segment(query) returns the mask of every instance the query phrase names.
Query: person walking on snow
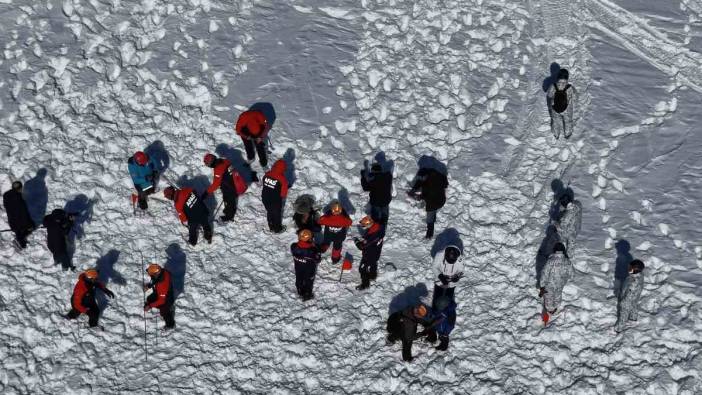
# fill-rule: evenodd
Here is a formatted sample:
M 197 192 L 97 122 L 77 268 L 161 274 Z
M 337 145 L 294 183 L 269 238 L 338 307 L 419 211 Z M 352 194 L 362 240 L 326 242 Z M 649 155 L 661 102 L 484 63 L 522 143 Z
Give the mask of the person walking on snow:
M 114 298 L 114 293 L 105 287 L 103 283 L 98 280 L 98 271 L 95 269 L 89 269 L 80 274 L 78 281 L 75 286 L 71 299 L 71 310 L 63 317 L 67 319 L 76 319 L 82 314 L 89 315 L 89 327 L 96 327 L 98 323 L 100 312 L 96 299 L 95 289 L 100 289 L 104 294 L 110 298 Z
M 153 308 L 157 308 L 165 323 L 165 329 L 171 329 L 175 328 L 174 309 L 175 296 L 173 291 L 172 278 L 171 273 L 157 264 L 151 263 L 146 270 L 151 280 L 148 284 L 144 284 L 145 289 L 152 289 L 152 291 L 145 301 L 144 308 L 144 312 Z
M 389 171 L 383 171 L 382 166 L 378 163 L 373 163 L 369 172 L 367 168 L 361 169 L 361 184 L 363 190 L 369 192 L 370 215 L 374 220 L 386 225 L 389 217 L 389 205 L 392 199 L 392 173 Z
M 33 221 L 29 213 L 26 202 L 23 197 L 23 184 L 19 181 L 14 181 L 12 185 L 11 189 L 3 194 L 3 205 L 7 215 L 9 227 L 15 235 L 15 243 L 22 249 L 26 248 L 28 236 L 35 230 L 37 226 Z
M 624 281 L 623 290 L 619 299 L 618 312 L 618 318 L 614 329 L 618 332 L 623 331 L 628 320 L 636 321 L 638 318 L 638 307 L 640 298 L 644 285 L 644 275 L 643 271 L 645 267 L 643 262 L 639 260 L 634 260 L 629 264 L 628 275 Z
M 315 200 L 313 196 L 308 194 L 305 194 L 298 197 L 293 204 L 295 211 L 293 215 L 293 220 L 296 225 L 298 234 L 302 229 L 307 229 L 316 234 L 321 231 L 321 227 L 317 222 L 319 218 L 319 212 L 314 208 Z
M 208 152 L 204 157 L 203 161 L 205 165 L 213 169 L 213 179 L 212 183 L 200 198 L 204 201 L 207 196 L 215 193 L 217 189 L 221 189 L 224 207 L 223 214 L 220 218 L 221 221 L 231 221 L 234 217 L 237 210 L 238 196 L 246 190 L 246 182 L 236 170 L 232 170 L 230 161 L 223 158 L 219 158 Z
M 412 188 L 408 191 L 408 195 L 416 200 L 420 200 L 424 202 L 426 213 L 426 220 L 427 228 L 425 236 L 426 239 L 431 239 L 434 234 L 434 228 L 438 210 L 442 208 L 446 201 L 446 195 L 445 191 L 448 186 L 448 181 L 447 176 L 436 170 L 431 168 L 420 168 L 416 175 Z
M 551 119 L 551 130 L 557 140 L 562 132 L 567 140 L 572 134 L 574 125 L 573 122 L 573 115 L 577 93 L 574 87 L 568 83 L 569 73 L 567 69 L 561 69 L 558 74 L 557 81 L 547 90 L 547 103 L 549 112 Z
M 253 162 L 257 152 L 261 167 L 265 169 L 267 166 L 267 155 L 266 140 L 269 130 L 269 126 L 267 118 L 261 111 L 253 110 L 248 110 L 239 115 L 235 128 L 237 133 L 241 138 L 244 145 L 247 157 L 247 161 L 249 164 Z
M 374 221 L 370 216 L 364 216 L 359 223 L 363 230 L 361 239 L 357 237 L 353 239 L 356 247 L 362 251 L 362 255 L 359 267 L 359 273 L 361 277 L 361 284 L 355 288 L 361 290 L 367 289 L 370 285 L 370 281 L 377 279 L 377 267 L 380 257 L 384 240 L 385 232 L 385 227 L 382 223 Z
M 133 156 L 128 159 L 128 169 L 137 193 L 138 199 L 138 205 L 140 209 L 145 210 L 148 208 L 147 200 L 147 196 L 155 192 L 155 185 L 159 175 L 156 164 L 148 155 L 141 151 L 137 151 Z
M 67 238 L 73 226 L 75 218 L 73 214 L 67 214 L 63 209 L 54 209 L 51 214 L 44 217 L 43 224 L 47 231 L 47 247 L 52 254 L 55 264 L 60 264 L 64 271 L 70 269 L 75 271 L 75 266 L 72 265 L 68 251 L 68 242 Z
M 454 294 L 456 283 L 463 277 L 463 266 L 461 252 L 459 248 L 453 245 L 445 247 L 444 251 L 440 251 L 435 255 L 433 263 L 435 273 L 438 279 L 435 281 L 432 302 L 432 307 L 436 309 L 436 301 L 440 298 L 444 296 L 455 302 Z
M 338 263 L 341 259 L 342 247 L 347 235 L 348 229 L 354 223 L 338 201 L 333 201 L 330 205 L 330 212 L 324 215 L 319 219 L 318 224 L 324 226 L 324 232 L 321 250 L 325 253 L 331 245 L 332 249 L 331 255 L 332 263 Z
M 189 238 L 188 242 L 193 246 L 197 245 L 199 229 L 202 226 L 204 233 L 204 237 L 208 243 L 212 243 L 212 227 L 210 226 L 209 219 L 210 214 L 208 209 L 192 188 L 175 189 L 172 185 L 164 189 L 164 197 L 170 200 L 174 201 L 174 205 L 181 223 L 189 228 Z
M 262 200 L 267 212 L 267 220 L 270 231 L 274 233 L 280 233 L 284 232 L 286 228 L 282 223 L 282 219 L 284 203 L 288 192 L 288 182 L 284 174 L 287 167 L 285 160 L 279 160 L 274 163 L 271 170 L 265 174 L 262 180 Z
M 314 281 L 316 274 L 317 266 L 321 261 L 321 253 L 319 249 L 313 242 L 313 234 L 309 229 L 304 229 L 298 233 L 298 243 L 292 243 L 290 247 L 294 262 L 296 281 L 296 290 L 304 302 L 314 297 L 313 289 Z
M 575 244 L 575 240 L 581 228 L 582 216 L 582 205 L 578 200 L 574 200 L 570 194 L 563 194 L 560 198 L 560 204 L 559 219 L 556 225 L 560 239 L 565 245 L 568 251 L 572 253 L 574 250 Z
M 544 324 L 548 324 L 551 316 L 555 314 L 561 303 L 563 290 L 573 273 L 573 267 L 567 254 L 565 245 L 559 242 L 555 245 L 554 250 L 547 261 L 543 269 L 539 297 L 543 297 L 543 306 L 542 317 Z
M 408 362 L 413 360 L 412 351 L 412 346 L 413 342 L 427 334 L 427 329 L 431 329 L 440 323 L 443 317 L 435 317 L 431 312 L 430 308 L 421 303 L 416 305 L 394 313 L 389 316 L 386 327 L 388 334 L 387 339 L 388 343 L 393 344 L 400 339 L 402 343 L 402 356 L 403 360 Z M 419 323 L 425 328 L 422 332 L 417 332 Z

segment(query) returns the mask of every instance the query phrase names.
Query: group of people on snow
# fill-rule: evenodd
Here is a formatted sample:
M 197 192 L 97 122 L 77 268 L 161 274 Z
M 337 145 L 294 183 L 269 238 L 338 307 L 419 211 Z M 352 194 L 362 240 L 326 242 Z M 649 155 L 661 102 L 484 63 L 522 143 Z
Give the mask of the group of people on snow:
M 434 256 L 435 281 L 431 305 L 418 303 L 391 314 L 387 320 L 388 342 L 393 343 L 401 339 L 403 360 L 412 360 L 411 348 L 414 340 L 424 337 L 432 344 L 439 340 L 438 350 L 446 350 L 456 321 L 455 287 L 463 275 L 462 251 L 457 245 L 449 245 Z M 293 220 L 297 229 L 297 241 L 289 246 L 294 263 L 297 293 L 304 301 L 314 297 L 314 279 L 323 255 L 331 248 L 331 263 L 336 264 L 342 260 L 342 247 L 354 223 L 341 201 L 333 199 L 321 215 L 312 195 L 301 195 L 295 200 Z M 188 243 L 196 246 L 201 230 L 206 241 L 212 243 L 212 213 L 204 201 L 220 189 L 224 214 L 218 219 L 225 223 L 235 218 L 239 197 L 246 192 L 250 184 L 259 180 L 252 170 L 247 180 L 228 159 L 207 152 L 203 159 L 204 165 L 212 169 L 213 181 L 202 194 L 190 187 L 179 187 L 172 183 L 163 190 L 164 197 L 172 202 L 181 223 L 188 228 Z M 560 307 L 563 289 L 574 272 L 569 256 L 575 248 L 575 240 L 581 226 L 582 206 L 569 192 L 559 196 L 558 215 L 551 224 L 554 238 L 541 253 L 549 256 L 538 278 L 539 297 L 543 298 L 542 320 L 547 325 Z M 354 245 L 361 251 L 359 290 L 367 289 L 376 278 L 389 218 L 393 178 L 392 169 L 376 161 L 369 166 L 366 161 L 360 175 L 361 188 L 369 194 L 368 214 L 358 221 L 360 235 L 353 238 Z M 422 204 L 426 212 L 426 239 L 432 239 L 438 211 L 445 205 L 448 180 L 445 173 L 435 167 L 420 167 L 406 195 Z M 276 161 L 260 180 L 261 198 L 267 214 L 268 229 L 274 233 L 284 233 L 283 212 L 290 185 L 286 175 L 288 164 L 282 159 Z M 568 82 L 568 71 L 563 68 L 547 91 L 547 101 L 552 131 L 557 140 L 562 133 L 568 139 L 572 134 L 576 90 Z M 268 165 L 267 140 L 271 125 L 265 115 L 256 109 L 242 112 L 236 123 L 236 133 L 242 140 L 246 154 L 246 169 L 258 157 L 260 167 L 266 170 Z M 100 280 L 97 269 L 89 269 L 80 274 L 71 299 L 71 310 L 63 317 L 72 319 L 86 313 L 91 327 L 97 326 L 100 312 L 96 299 L 96 289 L 113 299 L 114 295 Z M 156 192 L 161 170 L 155 160 L 139 150 L 126 161 L 136 192 L 132 196 L 133 209 L 148 210 L 148 198 Z M 175 326 L 173 286 L 170 271 L 153 262 L 145 269 L 151 280 L 143 287 L 153 290 L 144 302 L 144 310 L 157 308 L 169 329 Z M 64 270 L 75 269 L 70 257 L 67 238 L 75 219 L 75 214 L 57 208 L 42 220 L 47 232 L 47 245 L 56 264 L 60 264 Z M 16 180 L 2 198 L 18 249 L 26 248 L 28 236 L 37 228 L 30 215 L 22 194 L 22 183 Z M 634 259 L 629 266 L 629 274 L 619 295 L 617 331 L 622 330 L 627 321 L 636 319 L 637 306 L 643 285 L 643 262 Z

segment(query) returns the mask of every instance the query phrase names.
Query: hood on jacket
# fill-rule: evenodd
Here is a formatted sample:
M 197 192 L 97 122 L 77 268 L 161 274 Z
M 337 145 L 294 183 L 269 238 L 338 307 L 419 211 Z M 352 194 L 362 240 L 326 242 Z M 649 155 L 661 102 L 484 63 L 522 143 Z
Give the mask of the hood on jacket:
M 278 159 L 274 164 L 270 172 L 271 175 L 277 175 L 282 176 L 286 170 L 287 166 L 285 161 L 281 159 Z

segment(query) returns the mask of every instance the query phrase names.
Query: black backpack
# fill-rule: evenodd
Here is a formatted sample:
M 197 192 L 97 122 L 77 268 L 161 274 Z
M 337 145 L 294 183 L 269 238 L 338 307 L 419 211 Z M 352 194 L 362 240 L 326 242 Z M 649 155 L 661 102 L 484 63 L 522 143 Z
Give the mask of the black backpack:
M 566 85 L 565 89 L 559 91 L 555 83 L 554 85 L 555 93 L 554 95 L 553 108 L 557 113 L 561 113 L 565 111 L 568 106 L 568 102 L 567 91 L 571 85 L 569 84 Z

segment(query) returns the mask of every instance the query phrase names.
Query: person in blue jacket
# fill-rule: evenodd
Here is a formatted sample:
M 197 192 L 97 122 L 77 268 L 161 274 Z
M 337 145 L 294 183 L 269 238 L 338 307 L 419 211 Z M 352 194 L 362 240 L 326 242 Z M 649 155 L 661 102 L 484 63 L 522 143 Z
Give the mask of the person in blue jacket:
M 158 175 L 157 167 L 153 160 L 146 155 L 143 151 L 138 151 L 133 156 L 128 159 L 128 169 L 137 192 L 139 209 L 146 210 L 148 207 L 147 200 L 147 196 L 155 192 L 155 186 Z
M 449 344 L 449 336 L 455 326 L 456 318 L 456 308 L 457 306 L 454 300 L 446 296 L 442 296 L 436 302 L 436 306 L 435 310 L 438 316 L 442 318 L 441 320 L 435 328 L 437 334 L 440 342 L 441 343 L 435 348 L 440 351 L 446 351 Z M 427 337 L 429 341 L 431 341 L 431 331 Z

